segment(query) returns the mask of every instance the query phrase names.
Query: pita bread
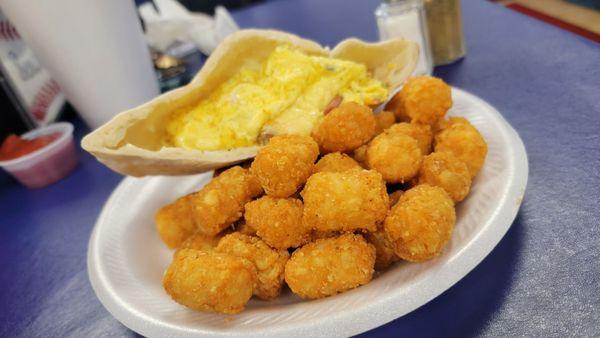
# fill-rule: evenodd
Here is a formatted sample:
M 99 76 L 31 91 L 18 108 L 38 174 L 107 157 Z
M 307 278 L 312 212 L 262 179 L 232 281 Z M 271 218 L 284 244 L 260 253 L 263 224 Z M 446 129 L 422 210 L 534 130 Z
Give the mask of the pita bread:
M 291 45 L 309 55 L 321 55 L 363 63 L 391 92 L 402 84 L 415 68 L 418 56 L 418 48 L 415 43 L 407 40 L 399 39 L 375 43 L 368 43 L 355 39 L 344 40 L 331 50 L 323 47 L 314 41 L 303 39 L 295 35 L 275 30 L 241 30 L 227 37 L 216 49 L 199 72 L 188 85 L 163 94 L 142 105 L 120 113 L 108 122 L 83 138 L 81 144 L 84 149 L 92 154 L 102 163 L 121 174 L 134 176 L 157 175 L 181 175 L 205 172 L 240 162 L 253 157 L 261 146 L 245 147 L 219 151 L 204 151 L 162 146 L 166 135 L 166 122 L 169 116 L 174 110 L 193 106 L 206 97 L 220 85 L 244 67 L 261 64 L 277 46 L 284 44 Z

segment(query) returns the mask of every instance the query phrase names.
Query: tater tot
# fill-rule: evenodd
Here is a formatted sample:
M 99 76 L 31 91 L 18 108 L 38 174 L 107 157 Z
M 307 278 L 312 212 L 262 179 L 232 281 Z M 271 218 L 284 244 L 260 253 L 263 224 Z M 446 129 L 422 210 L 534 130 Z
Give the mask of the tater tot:
M 275 197 L 288 197 L 294 194 L 312 173 L 315 161 L 319 153 L 318 146 L 312 138 L 308 136 L 291 135 L 273 136 L 267 145 L 260 150 L 256 156 L 251 166 L 251 173 L 256 176 L 263 188 L 266 194 Z
M 250 196 L 254 197 L 262 195 L 264 191 L 257 177 L 249 171 L 247 171 L 249 176 L 248 177 L 248 186 L 250 190 Z M 213 173 L 213 178 L 218 176 L 222 173 L 236 166 L 239 166 L 246 170 L 250 168 L 253 159 L 249 159 L 236 165 L 216 169 Z
M 398 133 L 407 135 L 415 139 L 418 143 L 422 153 L 422 155 L 428 155 L 431 151 L 431 147 L 433 138 L 433 134 L 430 126 L 425 124 L 407 123 L 399 123 L 391 126 L 384 132 L 391 133 Z
M 445 190 L 452 199 L 456 202 L 462 201 L 469 193 L 471 184 L 471 177 L 467 166 L 450 152 L 436 152 L 424 157 L 423 163 L 419 171 L 418 178 L 418 184 L 428 184 L 434 186 L 438 186 Z
M 368 147 L 368 144 L 365 144 L 354 150 L 353 155 L 354 160 L 362 166 L 363 168 L 368 169 L 367 159 L 366 155 L 366 151 Z
M 264 193 L 264 190 L 257 176 L 249 170 L 248 171 L 248 182 L 247 182 L 249 189 L 250 196 L 252 196 L 252 198 L 256 198 Z
M 322 172 L 341 172 L 353 169 L 363 169 L 354 159 L 343 153 L 336 152 L 334 153 L 330 153 L 322 157 L 315 165 L 313 173 Z
M 410 122 L 410 117 L 406 113 L 402 106 L 403 105 L 402 98 L 399 92 L 395 94 L 385 106 L 385 110 L 394 113 L 397 122 Z
M 398 121 L 409 121 L 431 125 L 444 116 L 452 105 L 451 88 L 442 80 L 438 78 L 427 76 L 418 76 L 407 80 L 400 92 L 395 95 L 386 106 L 386 110 L 394 111 Z
M 393 125 L 396 122 L 394 113 L 390 111 L 383 111 L 375 114 L 376 124 L 376 130 L 375 135 L 377 135 L 381 133 L 386 129 Z
M 259 193 L 248 170 L 237 166 L 223 172 L 218 176 L 214 178 L 198 192 L 190 195 L 190 201 L 192 208 L 192 212 L 194 219 L 199 231 L 210 236 L 214 236 L 231 225 L 241 217 L 244 205 Z
M 377 231 L 365 234 L 366 240 L 374 246 L 376 252 L 375 269 L 378 270 L 382 270 L 388 267 L 393 263 L 400 259 L 396 254 L 394 250 L 394 246 L 392 242 L 388 239 L 384 231 L 381 229 Z
M 324 152 L 342 152 L 351 151 L 359 147 L 367 142 L 373 137 L 376 127 L 376 120 L 370 108 L 353 102 L 346 102 L 331 110 L 328 114 L 324 116 L 322 121 L 313 131 L 312 136 Z
M 190 196 L 188 195 L 180 198 L 174 202 L 163 207 L 158 210 L 155 215 L 155 221 L 158 234 L 164 243 L 171 249 L 179 247 L 187 238 L 191 236 L 198 230 L 192 214 L 192 208 L 190 202 Z
M 220 239 L 220 236 L 215 237 L 206 235 L 200 232 L 196 232 L 196 233 L 187 238 L 177 249 L 174 254 L 177 255 L 184 249 L 192 249 L 202 251 L 210 251 L 214 249 L 217 245 Z
M 462 117 L 450 117 L 446 119 L 442 119 L 438 120 L 436 124 L 432 126 L 432 131 L 437 134 L 439 132 L 444 129 L 445 129 L 454 124 L 465 124 L 470 125 L 470 123 L 466 118 Z
M 384 229 L 388 237 L 394 243 L 394 251 L 400 258 L 414 262 L 419 262 L 431 259 L 439 255 L 450 238 L 456 219 L 455 211 L 453 202 L 446 192 L 441 188 L 424 184 L 415 187 L 406 191 L 391 211 L 384 223 Z
M 315 299 L 332 295 L 352 289 L 369 282 L 372 278 L 375 259 L 375 248 L 365 240 L 362 236 L 353 234 L 346 234 L 335 238 L 320 239 L 294 251 L 285 268 L 285 281 L 294 293 L 305 299 Z
M 183 249 L 175 256 L 173 261 L 166 271 L 163 277 L 163 287 L 173 300 L 194 310 L 232 314 L 241 312 L 252 295 L 257 278 L 254 265 L 246 259 L 229 255 L 217 253 L 213 251 L 205 252 L 192 249 Z
M 352 231 L 357 230 L 376 231 L 378 223 L 385 219 L 389 206 L 389 202 L 384 181 L 379 173 L 369 170 L 352 170 L 338 173 L 325 172 L 317 173 L 310 177 L 301 193 L 304 203 L 303 221 L 306 226 L 319 231 Z
M 279 249 L 296 248 L 308 242 L 310 238 L 310 228 L 305 227 L 302 222 L 303 204 L 300 200 L 293 198 L 276 198 L 268 196 L 262 197 L 245 205 L 245 218 L 248 225 L 256 230 L 256 234 L 270 246 Z
M 269 300 L 277 297 L 280 293 L 284 277 L 284 273 L 285 265 L 289 257 L 287 250 L 276 250 L 271 248 L 264 242 L 258 238 L 237 233 L 225 235 L 220 241 L 215 251 L 246 259 L 254 264 L 257 272 L 257 283 L 253 293 L 259 298 L 265 300 Z
M 470 124 L 466 119 L 450 119 L 446 126 L 440 132 L 435 135 L 435 144 L 434 148 L 436 152 L 448 152 L 452 154 L 467 165 L 472 178 L 478 174 L 484 162 L 487 152 L 487 145 L 484 139 L 477 129 Z
M 370 168 L 375 170 L 381 174 L 386 182 L 391 183 L 403 183 L 414 177 L 418 171 L 422 161 L 422 154 L 418 142 L 413 138 L 404 134 L 398 133 L 384 133 L 375 137 L 369 144 L 367 151 L 367 163 Z

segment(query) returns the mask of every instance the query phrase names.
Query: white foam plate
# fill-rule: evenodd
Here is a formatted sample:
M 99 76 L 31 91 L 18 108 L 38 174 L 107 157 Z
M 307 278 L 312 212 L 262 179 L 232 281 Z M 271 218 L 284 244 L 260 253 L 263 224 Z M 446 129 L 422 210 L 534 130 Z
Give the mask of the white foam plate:
M 180 196 L 198 189 L 210 179 L 211 174 L 177 177 L 126 178 L 117 187 L 104 206 L 90 240 L 88 252 L 88 271 L 92 286 L 101 302 L 115 318 L 131 329 L 145 336 L 158 337 L 171 336 L 191 337 L 219 335 L 234 336 L 349 336 L 374 328 L 417 309 L 445 291 L 462 278 L 489 254 L 509 228 L 515 217 L 524 194 L 528 175 L 528 166 L 525 148 L 517 133 L 492 106 L 472 94 L 453 88 L 454 105 L 449 114 L 468 118 L 480 131 L 488 143 L 489 151 L 483 168 L 474 182 L 469 197 L 457 206 L 457 223 L 451 240 L 440 257 L 424 263 L 399 263 L 366 285 L 342 294 L 314 301 L 302 301 L 287 289 L 279 299 L 269 302 L 252 299 L 244 312 L 234 315 L 195 312 L 176 303 L 163 291 L 160 278 L 172 259 L 172 253 L 161 242 L 154 228 L 153 215 L 158 208 Z

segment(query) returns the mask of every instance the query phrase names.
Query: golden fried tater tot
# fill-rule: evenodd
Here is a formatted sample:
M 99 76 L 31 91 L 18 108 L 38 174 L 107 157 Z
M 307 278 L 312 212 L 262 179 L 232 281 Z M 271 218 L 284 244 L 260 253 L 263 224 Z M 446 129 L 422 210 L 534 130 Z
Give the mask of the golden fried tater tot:
M 369 170 L 352 170 L 338 173 L 325 172 L 317 173 L 310 177 L 301 193 L 304 203 L 303 221 L 306 226 L 319 231 L 349 231 L 358 230 L 375 231 L 378 223 L 385 219 L 389 206 L 389 202 L 384 181 L 379 173 Z
M 249 170 L 248 171 L 248 184 L 250 195 L 254 198 L 263 195 L 264 191 L 264 190 L 257 176 Z
M 175 256 L 173 261 L 163 276 L 163 287 L 173 300 L 188 307 L 196 310 L 231 314 L 241 312 L 252 295 L 257 278 L 254 265 L 246 259 L 229 255 L 217 253 L 213 251 L 205 252 L 192 249 L 183 249 Z
M 352 289 L 369 282 L 372 277 L 375 260 L 375 248 L 360 235 L 347 234 L 334 238 L 320 239 L 304 246 L 293 253 L 285 268 L 285 279 L 291 290 L 302 298 L 309 299 L 321 298 Z
M 471 125 L 469 121 L 466 118 L 462 117 L 450 117 L 446 119 L 442 119 L 438 120 L 436 124 L 432 126 L 432 131 L 437 134 L 439 132 L 444 129 L 445 129 L 454 124 L 464 124 Z
M 289 257 L 287 250 L 276 250 L 271 248 L 264 242 L 257 237 L 248 236 L 238 233 L 233 233 L 222 237 L 215 251 L 246 259 L 255 265 L 257 273 L 257 284 L 254 293 L 258 298 L 265 300 L 269 300 L 277 297 L 280 293 L 284 277 L 284 269 Z
M 444 116 L 452 105 L 451 88 L 442 80 L 438 78 L 427 76 L 418 76 L 407 80 L 400 92 L 395 95 L 386 107 L 386 110 L 393 111 L 396 115 L 398 121 L 409 121 L 431 125 Z
M 264 191 L 257 177 L 253 173 L 249 171 L 249 169 L 254 159 L 250 159 L 243 162 L 238 165 L 235 165 L 217 169 L 213 173 L 213 178 L 218 176 L 222 173 L 236 166 L 240 166 L 244 169 L 248 170 L 248 186 L 250 190 L 250 194 L 253 198 L 262 195 Z
M 387 111 L 391 111 L 395 115 L 396 121 L 401 122 L 409 122 L 412 120 L 406 113 L 402 106 L 403 106 L 402 98 L 399 92 L 394 95 L 386 105 L 384 109 Z
M 381 133 L 386 129 L 392 126 L 396 122 L 394 113 L 390 111 L 383 111 L 374 115 L 376 120 L 376 130 L 375 135 L 377 135 Z
M 318 146 L 312 138 L 308 136 L 289 135 L 273 136 L 267 145 L 260 150 L 251 166 L 251 173 L 255 175 L 267 194 L 274 197 L 288 197 L 294 194 L 312 173 L 315 161 L 319 153 Z
M 407 123 L 399 123 L 393 125 L 387 129 L 386 129 L 385 133 L 398 133 L 407 135 L 415 139 L 418 143 L 422 153 L 422 155 L 428 155 L 431 151 L 431 147 L 433 138 L 433 134 L 430 126 L 425 124 Z
M 187 249 L 192 249 L 202 251 L 210 251 L 216 247 L 221 237 L 221 236 L 214 237 L 206 235 L 200 232 L 196 232 L 196 233 L 187 238 L 177 249 L 173 255 L 178 255 L 182 250 Z
M 471 184 L 471 177 L 467 166 L 450 152 L 434 152 L 424 158 L 423 163 L 419 171 L 418 180 L 418 184 L 427 184 L 440 187 L 445 190 L 452 199 L 456 202 L 462 201 L 466 197 L 469 192 Z
M 188 195 L 180 198 L 174 202 L 163 207 L 158 210 L 155 215 L 155 221 L 158 234 L 164 243 L 171 249 L 179 247 L 185 240 L 196 232 L 197 228 L 192 215 L 192 208 L 190 202 L 190 196 Z
M 388 239 L 384 231 L 381 229 L 377 231 L 365 234 L 366 240 L 374 246 L 376 251 L 375 270 L 382 270 L 386 268 L 392 264 L 400 259 L 394 251 L 394 246 L 392 242 Z
M 198 192 L 190 195 L 190 202 L 192 206 L 192 213 L 199 231 L 210 236 L 214 236 L 232 224 L 241 217 L 244 205 L 261 192 L 257 188 L 249 171 L 237 166 L 227 170 L 214 178 Z
M 435 152 L 448 152 L 452 154 L 467 165 L 472 178 L 478 174 L 484 162 L 487 152 L 487 144 L 479 131 L 464 119 L 450 119 L 446 127 L 435 135 Z
M 270 246 L 274 248 L 283 249 L 299 247 L 309 241 L 310 237 L 310 229 L 304 226 L 302 222 L 303 204 L 299 199 L 291 198 L 276 198 L 268 196 L 262 197 L 245 205 L 245 218 L 248 225 L 256 230 L 256 234 Z
M 363 169 L 354 159 L 343 153 L 336 152 L 334 153 L 330 153 L 324 156 L 316 163 L 313 171 L 314 173 L 321 172 L 340 172 L 349 170 L 354 169 Z
M 400 198 L 404 193 L 404 191 L 402 190 L 397 190 L 389 194 L 389 200 L 390 208 L 394 206 L 399 200 Z
M 254 197 L 262 195 L 264 192 L 262 187 L 256 176 L 249 171 L 248 170 L 249 176 L 249 180 L 248 185 L 249 183 L 250 194 Z M 239 163 L 239 164 L 221 168 L 214 170 L 213 174 L 213 178 L 217 177 L 222 173 L 236 166 L 240 166 L 244 169 L 249 169 L 254 159 L 250 159 Z
M 363 168 L 368 169 L 367 159 L 366 155 L 366 151 L 368 147 L 368 144 L 365 144 L 354 150 L 353 155 L 354 160 L 362 166 Z
M 354 150 L 369 141 L 374 136 L 376 125 L 376 121 L 370 108 L 353 102 L 346 102 L 331 110 L 328 114 L 324 116 L 322 121 L 313 131 L 312 136 L 324 152 L 344 152 Z
M 417 174 L 422 161 L 422 154 L 417 141 L 413 138 L 404 134 L 396 133 L 384 133 L 375 137 L 369 144 L 367 151 L 367 162 L 369 167 L 381 173 L 385 181 L 389 183 L 403 183 L 409 180 Z
M 414 262 L 426 261 L 439 255 L 450 238 L 456 219 L 455 211 L 453 202 L 446 192 L 441 188 L 424 184 L 415 187 L 406 191 L 391 211 L 384 223 L 385 232 L 394 245 L 394 251 L 400 258 Z

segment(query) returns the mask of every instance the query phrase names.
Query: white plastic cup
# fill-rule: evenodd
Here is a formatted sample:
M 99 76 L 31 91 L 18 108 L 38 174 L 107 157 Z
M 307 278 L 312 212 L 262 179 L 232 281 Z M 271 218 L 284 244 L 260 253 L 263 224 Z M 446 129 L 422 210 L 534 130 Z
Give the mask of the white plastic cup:
M 44 67 L 60 85 L 66 97 L 74 106 L 88 125 L 95 129 L 109 120 L 118 112 L 134 107 L 147 101 L 159 94 L 159 88 L 152 64 L 149 51 L 145 42 L 133 0 L 54 0 L 50 1 L 28 0 L 0 0 L 0 8 L 13 24 Z
M 60 122 L 29 131 L 20 137 L 27 139 L 33 139 L 41 136 L 59 133 L 59 137 L 40 149 L 15 159 L 0 162 L 1 167 L 24 185 L 30 188 L 38 188 L 46 186 L 59 180 L 66 176 L 76 167 L 78 160 L 72 135 L 73 131 L 73 125 L 66 122 Z

